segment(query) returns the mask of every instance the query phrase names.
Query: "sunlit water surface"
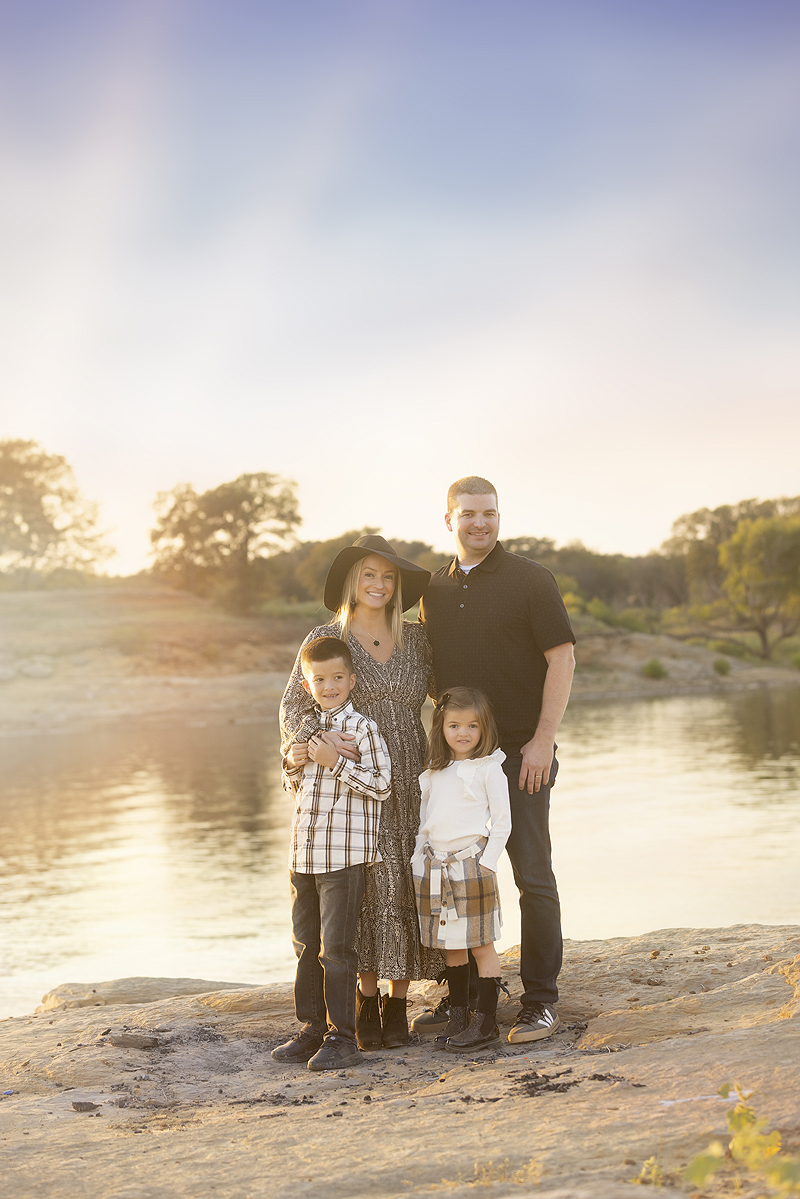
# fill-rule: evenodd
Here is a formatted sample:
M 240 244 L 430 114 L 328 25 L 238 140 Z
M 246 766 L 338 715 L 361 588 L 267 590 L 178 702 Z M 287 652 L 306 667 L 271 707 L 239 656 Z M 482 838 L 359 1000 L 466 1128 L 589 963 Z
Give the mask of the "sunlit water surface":
M 134 975 L 179 976 L 254 983 L 290 978 L 293 972 L 286 863 L 291 804 L 280 788 L 276 724 L 194 725 L 182 728 L 118 728 L 63 735 L 0 738 L 0 922 L 0 1017 L 32 1011 L 44 992 L 61 982 L 87 982 Z M 800 688 L 573 706 L 559 734 L 561 769 L 553 797 L 551 824 L 566 936 L 578 939 L 622 935 L 675 926 L 712 927 L 741 922 L 800 923 Z M 503 947 L 519 940 L 518 908 L 506 859 L 500 872 L 505 911 Z

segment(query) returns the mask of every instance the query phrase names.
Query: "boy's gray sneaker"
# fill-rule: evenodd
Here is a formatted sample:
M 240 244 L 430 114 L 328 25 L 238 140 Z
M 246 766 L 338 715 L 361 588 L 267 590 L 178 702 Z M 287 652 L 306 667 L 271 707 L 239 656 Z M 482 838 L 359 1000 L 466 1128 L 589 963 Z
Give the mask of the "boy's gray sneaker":
M 433 1037 L 447 1026 L 450 1013 L 449 997 L 445 996 L 434 1009 L 426 1009 L 410 1023 L 411 1031 L 422 1037 Z
M 305 1063 L 318 1052 L 323 1042 L 324 1032 L 303 1028 L 287 1042 L 274 1048 L 271 1052 L 271 1056 L 277 1061 L 300 1064 Z
M 540 1002 L 522 1003 L 521 1011 L 508 1035 L 508 1043 L 522 1043 L 534 1041 L 548 1037 L 560 1028 L 560 1019 L 553 1005 Z
M 327 1035 L 320 1049 L 308 1060 L 307 1068 L 312 1071 L 339 1070 L 360 1064 L 363 1060 L 362 1054 L 354 1043 L 336 1035 Z

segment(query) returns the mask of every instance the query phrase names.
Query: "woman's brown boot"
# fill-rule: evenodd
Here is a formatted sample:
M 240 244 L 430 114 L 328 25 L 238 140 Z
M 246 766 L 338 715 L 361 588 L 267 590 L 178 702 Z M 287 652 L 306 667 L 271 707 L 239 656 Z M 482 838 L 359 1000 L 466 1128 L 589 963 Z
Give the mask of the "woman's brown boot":
M 356 1018 L 355 1023 L 356 1039 L 359 1049 L 364 1050 L 380 1049 L 382 1045 L 382 1032 L 380 1010 L 380 996 L 378 992 L 374 996 L 364 997 L 359 986 L 357 986 L 356 997 Z
M 404 1046 L 409 1043 L 409 1030 L 407 1020 L 407 1002 L 406 998 L 393 997 L 388 995 L 381 998 L 382 1044 L 384 1048 L 392 1048 Z
M 445 972 L 448 985 L 450 1002 L 449 1019 L 447 1025 L 435 1038 L 435 1048 L 445 1049 L 448 1038 L 462 1032 L 469 1023 L 469 978 L 470 968 L 467 963 L 461 966 L 447 967 Z

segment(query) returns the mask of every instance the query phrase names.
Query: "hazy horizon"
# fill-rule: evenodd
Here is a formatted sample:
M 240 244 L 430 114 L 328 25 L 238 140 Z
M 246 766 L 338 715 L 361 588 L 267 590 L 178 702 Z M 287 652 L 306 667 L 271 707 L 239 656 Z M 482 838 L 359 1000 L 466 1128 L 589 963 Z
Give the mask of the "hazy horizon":
M 32 438 L 67 458 L 121 551 L 108 570 L 126 575 L 146 566 L 154 494 L 186 481 L 201 490 L 260 469 L 298 480 L 302 539 L 323 539 L 366 524 L 449 551 L 442 515 L 448 482 L 469 472 L 486 475 L 498 485 L 505 537 L 529 534 L 635 555 L 659 547 L 681 513 L 749 498 L 797 494 L 800 432 L 797 144 L 800 128 L 800 9 L 786 0 L 636 3 L 632 0 L 540 0 L 283 3 L 77 0 L 68 7 L 43 0 L 0 12 L 0 161 L 3 171 L 0 295 L 6 334 L 0 353 L 2 436 Z

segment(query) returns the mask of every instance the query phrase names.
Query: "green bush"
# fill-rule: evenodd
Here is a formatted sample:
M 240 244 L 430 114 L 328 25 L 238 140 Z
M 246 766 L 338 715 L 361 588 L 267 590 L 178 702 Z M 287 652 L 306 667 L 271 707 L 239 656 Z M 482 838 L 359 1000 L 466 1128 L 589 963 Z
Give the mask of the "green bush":
M 586 606 L 586 612 L 595 619 L 612 626 L 617 625 L 617 618 L 611 607 L 595 597 Z
M 620 626 L 632 632 L 637 632 L 646 633 L 650 631 L 647 621 L 642 610 L 633 608 L 623 610 L 616 618 L 616 623 Z
M 790 659 L 791 665 L 800 671 L 800 651 L 792 655 Z
M 641 671 L 642 676 L 653 679 L 660 679 L 668 677 L 668 672 L 662 663 L 659 658 L 654 657 L 649 660 L 642 666 Z
M 718 640 L 711 640 L 707 642 L 708 648 L 714 652 L 741 659 L 747 657 L 749 653 L 748 647 L 741 643 Z
M 730 672 L 730 663 L 728 659 L 724 657 L 719 657 L 714 660 L 713 664 L 713 668 L 719 675 L 724 676 Z
M 567 591 L 562 594 L 562 598 L 569 614 L 581 614 L 585 609 L 583 598 L 573 592 Z

